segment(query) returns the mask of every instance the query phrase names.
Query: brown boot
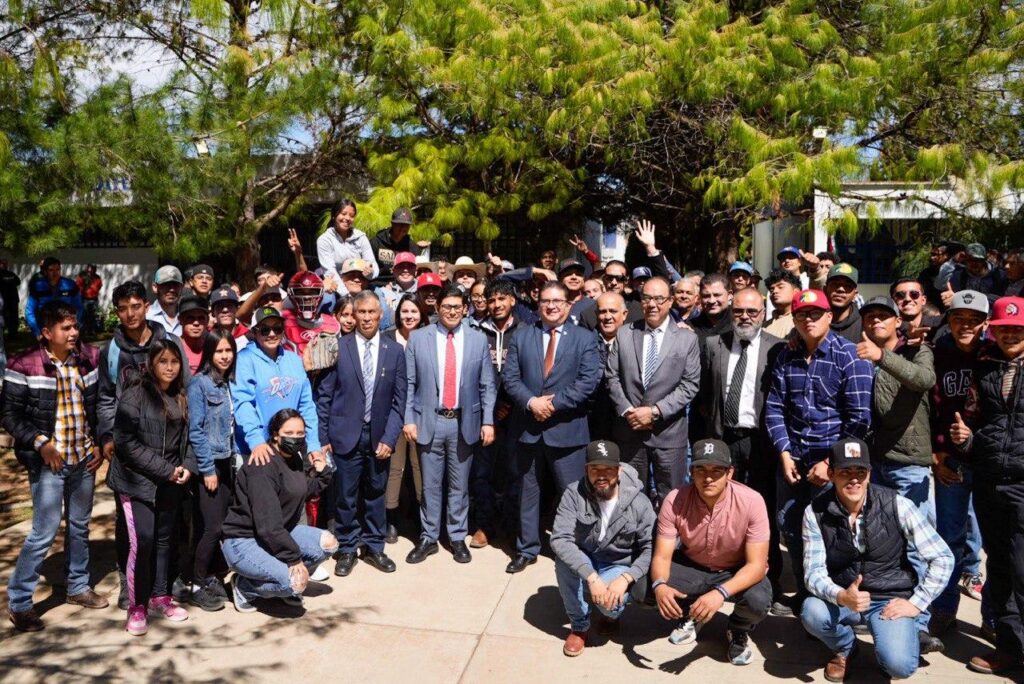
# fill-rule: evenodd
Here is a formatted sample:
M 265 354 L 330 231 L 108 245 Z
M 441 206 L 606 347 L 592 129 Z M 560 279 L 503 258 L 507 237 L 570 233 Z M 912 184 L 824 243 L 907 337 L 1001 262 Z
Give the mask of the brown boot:
M 24 632 L 36 632 L 44 629 L 44 624 L 38 614 L 34 609 L 28 609 L 30 610 L 17 612 L 13 611 L 9 611 L 9 619 L 17 631 Z
M 835 653 L 830 661 L 826 665 L 824 674 L 826 679 L 831 682 L 843 682 L 845 678 L 848 663 L 850 656 L 843 655 L 839 653 Z
M 66 602 L 70 604 L 77 605 L 92 609 L 99 609 L 106 608 L 109 604 L 108 600 L 91 589 L 87 589 L 86 591 L 75 595 L 70 595 L 66 597 Z
M 588 632 L 581 632 L 571 631 L 564 643 L 563 650 L 564 655 L 571 657 L 579 656 L 585 648 Z
M 1012 656 L 996 650 L 994 650 L 984 655 L 972 657 L 968 665 L 969 669 L 984 674 L 994 674 L 999 675 L 1017 669 L 1021 667 L 1021 662 Z
M 489 541 L 488 536 L 483 529 L 478 529 L 472 536 L 469 545 L 472 548 L 483 548 L 489 545 Z

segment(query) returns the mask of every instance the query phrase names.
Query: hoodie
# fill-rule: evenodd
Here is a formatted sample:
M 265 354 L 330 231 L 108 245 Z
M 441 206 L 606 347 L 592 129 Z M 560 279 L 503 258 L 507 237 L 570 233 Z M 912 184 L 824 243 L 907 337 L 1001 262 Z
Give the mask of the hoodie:
M 860 313 L 855 303 L 850 303 L 850 315 L 845 319 L 841 321 L 834 319 L 830 327 L 835 333 L 856 345 L 862 341 L 861 337 L 862 333 L 862 321 Z

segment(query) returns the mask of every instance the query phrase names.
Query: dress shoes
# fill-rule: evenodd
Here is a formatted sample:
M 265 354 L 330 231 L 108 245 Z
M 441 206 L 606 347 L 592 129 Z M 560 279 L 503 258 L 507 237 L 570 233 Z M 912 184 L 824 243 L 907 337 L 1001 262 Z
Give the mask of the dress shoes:
M 373 567 L 384 573 L 390 573 L 396 571 L 396 565 L 383 551 L 377 552 L 365 547 L 362 557 L 362 560 Z
M 91 609 L 101 609 L 106 608 L 109 604 L 108 600 L 91 589 L 87 589 L 86 591 L 73 595 L 66 596 L 66 602 L 70 604 L 82 606 Z
M 438 553 L 438 542 L 429 542 L 424 539 L 420 539 L 415 546 L 409 553 L 406 558 L 406 562 L 410 564 L 414 564 L 422 562 L 429 556 Z
M 344 552 L 338 555 L 335 567 L 334 574 L 343 577 L 348 576 L 352 571 L 356 562 L 356 554 L 352 552 Z
M 469 543 L 469 547 L 477 549 L 486 547 L 489 543 L 489 537 L 483 529 L 478 529 L 473 535 Z
M 465 564 L 471 562 L 471 554 L 465 542 L 461 541 L 453 541 L 451 544 L 451 549 L 453 558 L 456 562 Z
M 15 629 L 20 632 L 36 632 L 44 629 L 44 624 L 37 612 L 33 608 L 26 611 L 9 611 L 9 618 Z
M 506 573 L 515 574 L 523 571 L 529 565 L 536 563 L 537 561 L 536 557 L 532 557 L 532 558 L 521 555 L 517 555 L 506 567 Z

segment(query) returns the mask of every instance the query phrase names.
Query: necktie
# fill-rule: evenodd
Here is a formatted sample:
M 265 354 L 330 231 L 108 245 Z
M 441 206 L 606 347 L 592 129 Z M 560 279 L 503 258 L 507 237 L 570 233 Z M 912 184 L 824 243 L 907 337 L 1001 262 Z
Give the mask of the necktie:
M 544 378 L 548 377 L 552 369 L 555 356 L 557 329 L 553 327 L 549 332 L 549 343 L 548 343 L 544 360 Z
M 643 373 L 643 383 L 645 390 L 652 380 L 653 374 L 658 361 L 658 339 L 656 330 L 649 330 L 650 340 L 645 357 Z
M 749 342 L 740 341 L 741 351 L 733 372 L 724 408 L 724 425 L 734 427 L 738 425 L 740 400 L 747 363 L 747 354 Z
M 364 389 L 364 422 L 370 422 L 374 383 L 375 370 L 373 366 L 371 343 L 367 340 L 364 344 L 364 352 L 362 362 L 362 369 Z
M 446 409 L 454 409 L 456 404 L 456 355 L 454 341 L 454 331 L 449 330 L 447 336 L 445 359 L 444 378 L 442 398 L 442 406 Z

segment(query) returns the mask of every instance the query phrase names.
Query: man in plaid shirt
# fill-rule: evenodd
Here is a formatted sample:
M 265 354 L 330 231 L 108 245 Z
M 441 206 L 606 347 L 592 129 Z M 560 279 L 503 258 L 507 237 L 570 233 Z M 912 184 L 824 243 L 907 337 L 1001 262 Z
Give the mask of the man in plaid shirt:
M 770 438 L 782 461 L 778 480 L 777 513 L 780 532 L 790 553 L 798 591 L 793 607 L 796 611 L 807 592 L 803 584 L 803 548 L 801 530 L 803 511 L 811 500 L 828 481 L 826 458 L 832 445 L 844 436 L 865 438 L 870 425 L 873 365 L 858 358 L 855 345 L 831 331 L 832 312 L 827 298 L 821 290 L 803 290 L 794 297 L 792 308 L 797 336 L 788 348 L 780 353 L 775 365 L 770 389 L 766 401 L 765 420 Z

